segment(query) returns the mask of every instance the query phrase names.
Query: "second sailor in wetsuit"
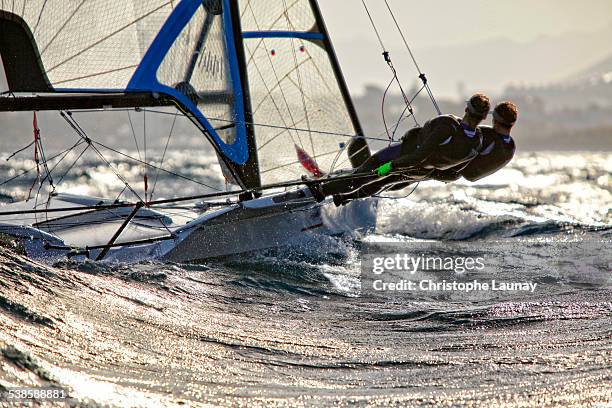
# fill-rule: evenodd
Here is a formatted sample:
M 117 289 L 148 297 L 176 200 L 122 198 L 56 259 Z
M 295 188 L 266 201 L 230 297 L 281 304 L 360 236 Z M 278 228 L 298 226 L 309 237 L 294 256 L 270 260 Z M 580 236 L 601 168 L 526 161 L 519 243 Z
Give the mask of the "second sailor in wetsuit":
M 427 178 L 434 172 L 447 170 L 469 162 L 478 154 L 482 145 L 482 137 L 478 124 L 487 117 L 490 107 L 489 98 L 482 94 L 475 94 L 467 103 L 464 118 L 459 118 L 452 115 L 442 115 L 428 121 L 423 127 L 410 130 L 402 139 L 401 143 L 394 144 L 374 154 L 359 167 L 354 170 L 355 178 L 332 181 L 310 186 L 313 196 L 321 201 L 325 196 L 334 195 L 334 203 L 339 204 L 348 200 L 369 197 L 383 190 L 392 184 Z
M 463 165 L 443 171 L 436 171 L 432 176 L 433 179 L 449 182 L 454 181 L 462 177 L 470 181 L 477 181 L 494 173 L 507 165 L 512 159 L 515 153 L 515 145 L 514 141 L 510 135 L 511 131 L 517 120 L 518 116 L 518 110 L 516 105 L 511 102 L 502 102 L 495 107 L 493 114 L 493 127 L 485 126 L 480 127 L 483 137 L 483 143 L 482 148 L 477 157 L 470 161 L 467 165 Z

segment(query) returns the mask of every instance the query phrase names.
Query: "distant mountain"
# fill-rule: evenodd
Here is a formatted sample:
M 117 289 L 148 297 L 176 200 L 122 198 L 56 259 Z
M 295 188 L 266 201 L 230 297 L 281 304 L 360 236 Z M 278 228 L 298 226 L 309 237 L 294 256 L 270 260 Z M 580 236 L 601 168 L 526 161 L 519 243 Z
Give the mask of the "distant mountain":
M 544 105 L 548 111 L 554 111 L 568 109 L 583 109 L 606 108 L 612 107 L 612 54 L 588 67 L 569 75 L 563 79 L 543 86 L 509 86 L 504 93 L 509 99 L 528 97 L 532 99 L 537 99 Z
M 447 81 L 447 87 L 462 81 L 469 91 L 480 89 L 497 93 L 509 85 L 549 84 L 564 80 L 576 72 L 586 71 L 604 58 L 609 56 L 610 51 L 609 40 L 612 36 L 612 25 L 600 32 L 594 33 L 566 34 L 553 37 L 541 37 L 529 43 L 520 43 L 510 39 L 501 38 L 483 43 L 460 47 L 433 49 L 423 53 L 421 57 L 436 85 L 442 81 Z
M 592 66 L 573 75 L 567 79 L 572 82 L 588 80 L 594 82 L 612 82 L 612 54 L 611 54 L 605 58 Z
M 585 72 L 610 54 L 610 38 L 612 38 L 612 24 L 595 32 L 566 33 L 555 36 L 543 36 L 526 43 L 504 37 L 477 43 L 458 46 L 444 46 L 421 49 L 415 43 L 415 53 L 422 70 L 427 73 L 433 90 L 436 94 L 446 97 L 467 96 L 458 94 L 460 86 L 468 93 L 478 90 L 499 94 L 509 85 L 527 86 L 553 84 L 566 79 L 577 72 Z M 361 92 L 368 79 L 375 85 L 384 86 L 389 79 L 382 59 L 355 51 L 355 43 L 367 43 L 364 49 L 376 49 L 375 45 L 369 46 L 370 38 L 361 38 L 352 42 L 343 41 L 337 44 L 338 53 L 348 81 L 355 93 Z M 401 78 L 406 82 L 416 80 L 415 70 L 410 57 L 398 49 L 391 52 Z

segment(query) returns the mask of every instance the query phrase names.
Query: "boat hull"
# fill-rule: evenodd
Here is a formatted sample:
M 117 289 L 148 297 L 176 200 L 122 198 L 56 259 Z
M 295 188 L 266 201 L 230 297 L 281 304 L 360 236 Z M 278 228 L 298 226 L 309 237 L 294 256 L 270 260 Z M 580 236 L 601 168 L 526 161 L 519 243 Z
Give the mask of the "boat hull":
M 105 261 L 126 262 L 135 262 L 155 259 L 176 262 L 194 262 L 205 259 L 246 253 L 276 247 L 299 245 L 305 242 L 312 242 L 312 236 L 350 234 L 358 236 L 376 227 L 377 199 L 354 201 L 342 207 L 336 207 L 330 202 L 316 203 L 307 190 L 296 190 L 233 204 L 199 213 L 195 209 L 191 219 L 172 216 L 171 208 L 141 209 L 104 257 Z M 13 237 L 20 242 L 29 257 L 53 262 L 68 257 L 74 259 L 96 259 L 102 251 L 100 247 L 109 242 L 127 215 L 113 210 L 91 210 L 92 203 L 108 204 L 97 198 L 60 195 L 50 204 L 55 208 L 82 206 L 89 209 L 47 219 L 35 225 L 28 225 L 14 217 L 0 217 L 0 232 Z M 16 203 L 2 209 L 29 209 L 22 203 Z
M 244 207 L 204 223 L 193 231 L 162 258 L 173 262 L 190 262 L 213 257 L 218 257 L 251 252 L 270 248 L 300 245 L 311 240 L 314 235 L 334 235 L 349 234 L 358 236 L 374 229 L 376 225 L 377 199 L 369 199 L 353 202 L 338 208 L 331 203 L 316 206 L 311 203 L 284 208 L 278 205 L 276 208 L 264 206 L 265 214 L 249 213 L 252 208 Z

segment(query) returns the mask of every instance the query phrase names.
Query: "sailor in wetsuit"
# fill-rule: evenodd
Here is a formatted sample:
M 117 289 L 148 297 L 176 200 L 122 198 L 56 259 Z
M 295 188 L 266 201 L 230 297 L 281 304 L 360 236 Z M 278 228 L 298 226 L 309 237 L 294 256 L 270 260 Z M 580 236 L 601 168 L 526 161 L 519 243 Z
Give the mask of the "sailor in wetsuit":
M 444 171 L 467 163 L 479 154 L 482 144 L 482 135 L 477 125 L 487 117 L 490 107 L 489 98 L 482 94 L 475 94 L 467 103 L 464 118 L 459 118 L 452 115 L 442 115 L 430 120 L 421 128 L 415 128 L 406 133 L 401 142 L 381 150 L 365 161 L 361 166 L 354 170 L 355 178 L 338 180 L 309 185 L 314 197 L 321 202 L 325 196 L 333 195 L 335 204 L 339 205 L 349 200 L 369 197 L 396 184 L 429 178 L 435 171 Z
M 513 158 L 515 151 L 515 145 L 514 141 L 510 135 L 511 131 L 517 120 L 518 116 L 518 110 L 516 105 L 511 102 L 502 102 L 495 107 L 493 114 L 493 127 L 485 126 L 480 127 L 483 137 L 483 143 L 482 148 L 478 155 L 465 166 L 460 166 L 443 171 L 436 171 L 432 176 L 433 179 L 449 182 L 454 181 L 462 177 L 470 181 L 477 181 L 494 173 L 507 165 Z

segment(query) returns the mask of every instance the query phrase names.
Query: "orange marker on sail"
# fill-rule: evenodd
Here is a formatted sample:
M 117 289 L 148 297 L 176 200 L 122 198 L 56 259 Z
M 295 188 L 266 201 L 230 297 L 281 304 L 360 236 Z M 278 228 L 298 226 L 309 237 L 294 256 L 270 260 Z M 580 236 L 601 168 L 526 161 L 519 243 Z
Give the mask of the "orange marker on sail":
M 299 146 L 295 145 L 296 152 L 298 157 L 298 159 L 302 166 L 311 174 L 316 178 L 319 178 L 323 176 L 323 173 L 314 159 L 305 151 L 301 148 Z

